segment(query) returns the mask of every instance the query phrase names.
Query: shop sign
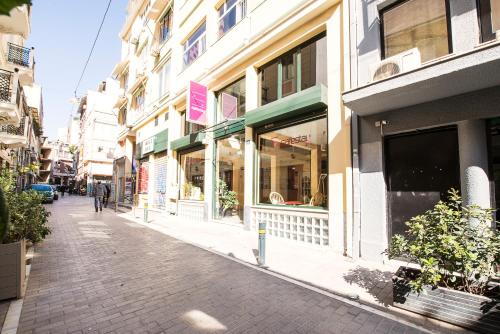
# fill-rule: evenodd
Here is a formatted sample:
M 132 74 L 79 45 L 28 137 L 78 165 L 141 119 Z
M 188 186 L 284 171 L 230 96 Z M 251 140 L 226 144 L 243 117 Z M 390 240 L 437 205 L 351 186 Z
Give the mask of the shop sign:
M 206 125 L 207 98 L 208 92 L 207 87 L 191 80 L 189 83 L 187 95 L 187 116 L 186 121 L 202 125 Z
M 148 139 L 143 141 L 142 144 L 142 152 L 141 150 L 142 156 L 143 156 L 148 153 L 152 152 L 154 149 L 154 138 L 156 137 L 152 137 Z
M 221 97 L 222 101 L 222 111 L 224 119 L 229 120 L 238 118 L 237 117 L 237 102 L 238 102 L 237 98 L 229 94 L 223 93 Z

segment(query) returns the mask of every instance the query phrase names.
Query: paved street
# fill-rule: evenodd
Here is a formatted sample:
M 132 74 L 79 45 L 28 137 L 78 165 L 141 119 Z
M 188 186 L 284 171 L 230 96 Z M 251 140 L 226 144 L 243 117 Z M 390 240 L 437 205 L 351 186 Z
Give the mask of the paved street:
M 351 305 L 325 296 L 175 239 L 115 216 L 111 210 L 95 214 L 88 198 L 66 197 L 52 204 L 51 226 L 54 232 L 36 250 L 20 322 L 19 333 L 288 333 L 418 333 L 417 330 Z

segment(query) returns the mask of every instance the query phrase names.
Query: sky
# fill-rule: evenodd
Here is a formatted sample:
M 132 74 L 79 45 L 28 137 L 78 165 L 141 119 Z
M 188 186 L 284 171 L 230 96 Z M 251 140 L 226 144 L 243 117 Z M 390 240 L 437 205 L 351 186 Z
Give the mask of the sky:
M 76 107 L 69 102 L 74 95 L 74 91 L 82 71 L 109 0 L 32 0 L 33 5 L 32 9 L 31 34 L 26 43 L 26 47 L 35 47 L 35 81 L 42 86 L 44 106 L 44 135 L 56 140 L 58 128 L 67 126 L 72 112 L 76 113 Z M 127 0 L 112 0 L 107 16 L 87 69 L 77 92 L 78 97 L 84 95 L 87 90 L 95 90 L 99 82 L 111 75 L 112 69 L 120 59 L 121 43 L 118 34 L 125 21 Z

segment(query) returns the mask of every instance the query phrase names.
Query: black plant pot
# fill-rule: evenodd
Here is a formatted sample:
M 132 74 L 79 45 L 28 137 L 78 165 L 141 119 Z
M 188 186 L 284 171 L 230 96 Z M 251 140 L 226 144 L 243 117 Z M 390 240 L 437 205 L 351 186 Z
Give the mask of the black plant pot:
M 456 325 L 484 333 L 500 333 L 500 301 L 495 298 L 490 298 L 486 297 L 440 287 L 436 288 L 427 287 L 419 294 L 412 292 L 408 284 L 407 277 L 418 274 L 418 270 L 401 266 L 393 278 L 393 296 L 394 306 L 403 309 L 410 311 L 429 317 L 437 319 Z

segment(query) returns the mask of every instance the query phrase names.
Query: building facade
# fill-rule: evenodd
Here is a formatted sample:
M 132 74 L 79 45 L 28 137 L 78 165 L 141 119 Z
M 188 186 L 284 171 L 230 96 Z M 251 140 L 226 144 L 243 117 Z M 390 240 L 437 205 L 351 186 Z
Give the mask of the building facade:
M 99 181 L 110 183 L 113 171 L 113 160 L 116 143 L 117 129 L 117 116 L 112 109 L 118 93 L 118 85 L 113 79 L 107 79 L 99 84 L 97 91 L 88 91 L 86 95 L 80 100 L 78 111 L 80 123 L 80 135 L 76 163 L 77 168 L 76 175 L 76 187 L 85 189 L 91 196 L 93 184 Z
M 343 101 L 353 114 L 354 209 L 355 255 L 370 259 L 381 259 L 391 237 L 397 233 L 404 233 L 406 220 L 432 207 L 438 201 L 447 197 L 448 190 L 452 188 L 460 190 L 465 204 L 476 204 L 482 207 L 498 207 L 499 171 L 498 128 L 500 112 L 499 88 L 500 82 L 500 2 L 495 0 L 437 0 L 367 1 L 353 0 L 350 7 L 351 34 L 350 63 L 351 87 L 343 93 Z
M 342 18 L 347 8 L 341 1 L 302 0 L 282 1 L 272 0 L 208 1 L 137 1 L 129 1 L 127 18 L 120 35 L 122 42 L 122 58 L 113 71 L 113 75 L 121 84 L 121 92 L 114 105 L 119 121 L 118 145 L 115 166 L 117 178 L 117 199 L 142 207 L 147 203 L 148 207 L 188 219 L 225 222 L 256 230 L 259 223 L 266 222 L 269 235 L 294 241 L 298 244 L 322 247 L 346 254 L 352 252 L 352 239 L 350 113 L 343 108 L 341 97 L 347 65 L 343 54 L 347 24 Z
M 37 181 L 39 174 L 38 170 L 43 118 L 43 103 L 41 87 L 34 83 L 34 49 L 25 47 L 25 43 L 30 31 L 31 7 L 26 5 L 12 9 L 9 16 L 4 15 L 0 16 L 0 167 L 14 170 L 18 172 L 18 188 L 22 189 Z

